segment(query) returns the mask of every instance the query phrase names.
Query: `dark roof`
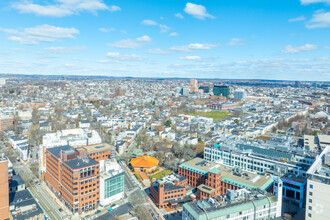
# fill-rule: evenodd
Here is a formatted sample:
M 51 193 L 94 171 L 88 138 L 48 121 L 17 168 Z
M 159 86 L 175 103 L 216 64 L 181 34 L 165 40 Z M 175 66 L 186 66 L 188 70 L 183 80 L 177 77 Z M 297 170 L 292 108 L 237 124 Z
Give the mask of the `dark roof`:
M 193 199 L 189 196 L 185 196 L 183 197 L 178 198 L 169 200 L 165 201 L 171 203 L 169 204 L 174 204 L 178 203 L 178 204 L 182 203 L 191 202 L 192 200 Z
M 15 216 L 14 216 L 12 212 L 13 218 L 13 219 L 18 220 L 22 220 L 29 219 L 44 213 L 39 205 L 32 196 L 28 190 L 25 190 L 9 194 L 9 198 L 10 206 L 15 205 L 15 208 L 17 208 L 31 205 L 35 204 L 35 208 L 19 215 Z
M 12 183 L 8 186 L 11 187 L 17 187 L 17 186 L 25 184 L 25 183 L 22 178 L 21 178 L 19 174 L 15 175 L 13 175 L 12 178 Z
M 72 150 L 73 148 L 71 146 L 67 145 L 64 146 L 49 148 L 46 149 L 57 157 L 59 158 L 60 157 L 60 153 L 61 151 Z
M 86 158 L 78 158 L 71 160 L 65 161 L 63 162 L 67 164 L 67 165 L 73 169 L 77 169 L 93 165 L 95 165 L 99 164 L 98 162 L 88 157 Z
M 180 189 L 186 188 L 185 187 L 178 185 L 176 185 L 171 183 L 165 182 L 164 185 L 164 191 L 170 191 Z M 158 188 L 158 183 L 157 181 L 152 183 L 151 182 L 152 187 L 158 192 L 159 186 Z

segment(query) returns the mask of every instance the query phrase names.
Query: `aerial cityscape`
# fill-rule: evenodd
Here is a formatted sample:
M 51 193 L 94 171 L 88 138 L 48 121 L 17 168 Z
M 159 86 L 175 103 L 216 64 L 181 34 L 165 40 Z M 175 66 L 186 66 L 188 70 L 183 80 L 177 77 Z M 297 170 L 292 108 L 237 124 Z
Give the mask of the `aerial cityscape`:
M 159 0 L 155 1 L 147 0 L 8 0 L 0 3 L 0 219 L 13 220 L 89 220 L 93 219 L 104 220 L 250 220 L 330 220 L 330 0 L 281 0 L 275 1 L 245 0 Z

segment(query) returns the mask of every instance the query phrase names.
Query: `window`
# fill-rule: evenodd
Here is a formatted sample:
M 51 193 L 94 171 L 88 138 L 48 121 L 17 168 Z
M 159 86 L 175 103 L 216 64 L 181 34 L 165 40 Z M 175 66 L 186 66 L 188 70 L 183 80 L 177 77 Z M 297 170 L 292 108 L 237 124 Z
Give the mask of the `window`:
M 312 217 L 311 213 L 308 213 L 308 217 Z
M 311 192 L 309 192 L 309 195 L 312 196 L 314 194 Z
M 313 185 L 311 183 L 310 185 L 310 189 L 313 189 Z
M 308 210 L 312 210 L 312 206 L 307 207 L 310 209 Z
M 309 203 L 312 203 L 312 199 L 309 199 Z

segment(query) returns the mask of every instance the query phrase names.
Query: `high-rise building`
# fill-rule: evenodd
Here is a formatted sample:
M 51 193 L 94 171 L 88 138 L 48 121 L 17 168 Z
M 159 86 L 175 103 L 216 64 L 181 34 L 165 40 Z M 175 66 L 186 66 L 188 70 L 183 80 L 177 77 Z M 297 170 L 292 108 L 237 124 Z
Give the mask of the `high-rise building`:
M 295 81 L 295 86 L 296 88 L 300 88 L 301 86 L 301 82 L 299 81 Z
M 6 83 L 6 78 L 0 78 L 0 86 L 4 86 Z
M 125 89 L 117 88 L 116 87 L 115 94 L 117 96 L 124 96 L 126 92 L 126 90 Z
M 306 220 L 324 220 L 329 219 L 330 213 L 329 205 L 330 203 L 330 146 L 327 146 L 320 155 L 315 161 L 312 165 L 307 172 L 308 177 L 307 182 L 306 191 L 306 211 L 305 216 Z
M 246 92 L 243 90 L 235 90 L 234 93 L 234 99 L 239 100 L 241 100 L 245 98 L 246 96 Z
M 8 173 L 8 159 L 5 157 L 1 156 L 0 159 L 0 219 L 9 219 L 9 192 Z
M 198 80 L 194 79 L 190 79 L 190 91 L 191 93 L 195 93 L 198 92 Z
M 209 93 L 210 91 L 210 87 L 207 85 L 202 85 L 198 87 L 200 88 L 198 89 L 203 90 L 204 93 Z
M 70 146 L 64 146 L 60 147 L 47 148 L 46 152 L 46 170 L 43 178 L 46 184 L 55 194 L 68 208 L 74 214 L 81 214 L 90 210 L 94 210 L 99 204 L 100 193 L 99 189 L 100 183 L 99 162 L 88 157 L 86 151 L 78 151 Z
M 183 87 L 180 92 L 182 94 L 180 95 L 187 96 L 189 95 L 189 91 L 190 91 L 189 87 Z
M 214 97 L 215 96 L 222 96 L 228 98 L 230 94 L 230 90 L 229 86 L 225 85 L 214 85 L 213 90 Z

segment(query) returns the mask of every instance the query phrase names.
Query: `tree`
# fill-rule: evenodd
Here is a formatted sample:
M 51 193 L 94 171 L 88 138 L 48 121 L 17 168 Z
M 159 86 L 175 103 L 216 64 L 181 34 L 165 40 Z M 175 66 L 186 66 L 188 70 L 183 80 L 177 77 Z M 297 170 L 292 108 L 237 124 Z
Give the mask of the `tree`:
M 235 117 L 241 116 L 243 113 L 243 111 L 238 109 L 237 109 L 233 111 L 232 115 Z
M 235 119 L 234 122 L 234 124 L 235 122 L 238 126 L 240 122 L 239 119 Z
M 38 108 L 36 107 L 34 107 L 32 111 L 32 124 L 35 125 L 39 124 L 39 115 Z
M 171 127 L 172 123 L 170 119 L 167 119 L 169 120 L 165 121 L 164 125 L 168 127 Z

